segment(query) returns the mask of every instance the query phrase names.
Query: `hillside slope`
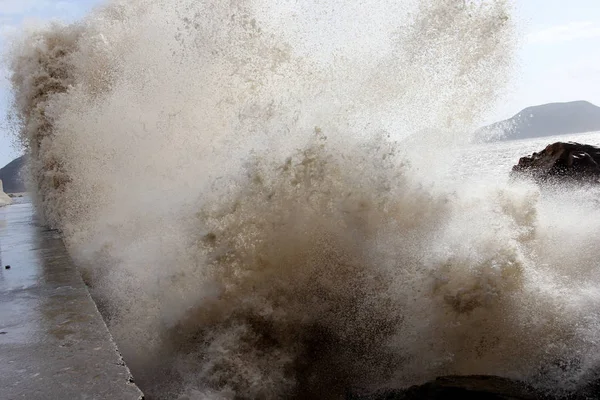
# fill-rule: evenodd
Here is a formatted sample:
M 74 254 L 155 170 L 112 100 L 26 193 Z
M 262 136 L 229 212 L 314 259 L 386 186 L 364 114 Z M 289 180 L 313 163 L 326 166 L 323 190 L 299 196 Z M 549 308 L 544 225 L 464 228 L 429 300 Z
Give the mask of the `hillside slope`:
M 511 118 L 485 127 L 478 130 L 476 135 L 487 141 L 521 139 L 596 131 L 600 131 L 600 108 L 586 101 L 575 101 L 564 103 L 552 103 L 526 108 Z
M 21 172 L 26 162 L 26 156 L 21 156 L 12 161 L 2 168 L 0 170 L 0 178 L 3 183 L 5 193 L 17 193 L 26 191 L 23 177 Z

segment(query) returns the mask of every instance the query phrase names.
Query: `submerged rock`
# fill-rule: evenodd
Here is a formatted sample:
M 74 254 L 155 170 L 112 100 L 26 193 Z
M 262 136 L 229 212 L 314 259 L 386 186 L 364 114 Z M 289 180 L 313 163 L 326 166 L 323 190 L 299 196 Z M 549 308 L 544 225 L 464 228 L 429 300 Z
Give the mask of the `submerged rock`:
M 452 376 L 440 377 L 431 382 L 401 390 L 391 390 L 364 396 L 357 395 L 349 396 L 346 400 L 433 400 L 444 399 L 519 400 L 530 400 L 547 398 L 544 394 L 521 382 L 496 376 L 475 375 L 471 376 Z
M 538 153 L 534 153 L 530 156 L 522 157 L 512 170 L 513 175 L 528 175 L 538 182 L 553 181 L 570 181 L 594 183 L 600 183 L 600 148 L 594 146 L 572 142 L 557 142 L 547 146 L 545 149 Z

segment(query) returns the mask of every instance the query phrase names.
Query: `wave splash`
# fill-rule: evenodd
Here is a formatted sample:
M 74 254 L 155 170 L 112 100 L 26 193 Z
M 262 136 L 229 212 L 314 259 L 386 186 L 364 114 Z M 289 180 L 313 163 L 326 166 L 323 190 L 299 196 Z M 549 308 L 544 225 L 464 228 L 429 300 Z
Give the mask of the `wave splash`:
M 509 76 L 513 57 L 514 30 L 509 3 L 502 1 L 423 0 L 410 2 L 384 1 L 277 2 L 241 0 L 227 1 L 111 1 L 77 24 L 36 30 L 15 42 L 12 53 L 14 108 L 23 142 L 29 150 L 39 209 L 47 224 L 60 228 L 141 388 L 153 398 L 342 398 L 348 390 L 407 386 L 444 374 L 493 374 L 522 379 L 540 387 L 569 390 L 585 383 L 598 363 L 597 268 L 598 210 L 583 192 L 576 207 L 557 196 L 539 200 L 537 190 L 526 185 L 489 184 L 486 188 L 435 184 L 447 167 L 451 148 L 465 142 L 465 135 L 500 94 Z

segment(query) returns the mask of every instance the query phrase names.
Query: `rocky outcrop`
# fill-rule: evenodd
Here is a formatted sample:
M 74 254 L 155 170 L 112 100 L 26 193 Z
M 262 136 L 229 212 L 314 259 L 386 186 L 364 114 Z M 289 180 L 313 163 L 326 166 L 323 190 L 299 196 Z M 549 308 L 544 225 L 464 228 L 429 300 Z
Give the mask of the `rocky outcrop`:
M 1 179 L 0 182 L 0 207 L 12 204 L 13 200 L 3 191 L 3 185 Z
M 473 376 L 452 376 L 440 377 L 431 382 L 401 390 L 391 390 L 364 396 L 349 396 L 346 400 L 422 400 L 455 399 L 500 400 L 530 400 L 547 398 L 545 393 L 540 392 L 521 382 L 505 378 L 494 376 L 475 375 Z
M 4 189 L 6 193 L 18 193 L 25 192 L 26 189 L 23 177 L 23 171 L 27 160 L 26 156 L 22 156 L 15 159 L 2 168 L 0 170 L 0 178 L 4 184 Z
M 557 142 L 547 146 L 545 149 L 538 153 L 534 153 L 530 156 L 522 157 L 512 170 L 513 176 L 528 176 L 539 182 L 575 182 L 600 183 L 600 148 L 594 146 L 572 142 Z
M 571 391 L 566 391 L 554 389 L 540 390 L 520 381 L 502 377 L 490 375 L 448 376 L 439 377 L 432 381 L 404 389 L 396 389 L 384 390 L 366 395 L 354 393 L 347 395 L 345 400 L 444 400 L 451 399 L 474 400 L 591 400 L 600 398 L 600 378 L 599 374 L 593 374 L 585 385 Z

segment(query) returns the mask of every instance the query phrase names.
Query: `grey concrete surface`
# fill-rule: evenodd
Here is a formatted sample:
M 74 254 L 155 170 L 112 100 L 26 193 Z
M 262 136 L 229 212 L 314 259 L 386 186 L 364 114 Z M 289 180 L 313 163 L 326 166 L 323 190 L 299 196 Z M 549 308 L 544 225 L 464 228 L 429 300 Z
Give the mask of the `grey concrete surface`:
M 143 398 L 141 391 L 137 388 L 110 335 L 76 268 L 71 261 L 58 234 L 41 228 L 36 222 L 32 206 L 27 199 L 20 200 L 14 204 L 0 209 L 0 333 L 0 400 L 25 399 L 31 400 L 40 399 L 130 399 L 134 400 Z

